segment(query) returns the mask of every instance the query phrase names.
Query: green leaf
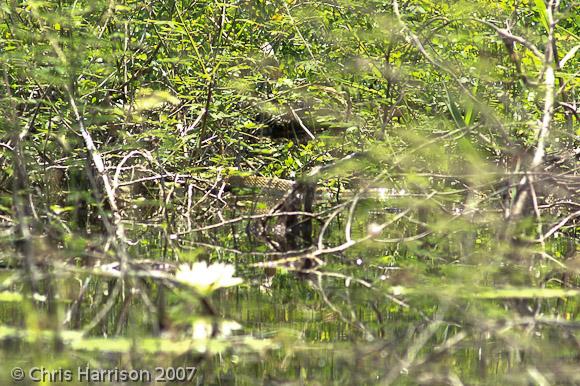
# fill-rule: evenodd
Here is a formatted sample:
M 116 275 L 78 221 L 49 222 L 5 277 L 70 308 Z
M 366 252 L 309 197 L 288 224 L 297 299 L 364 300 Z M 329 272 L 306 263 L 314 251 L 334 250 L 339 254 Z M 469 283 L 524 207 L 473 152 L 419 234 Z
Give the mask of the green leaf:
M 534 0 L 535 5 L 535 9 L 539 15 L 541 24 L 543 25 L 547 33 L 549 30 L 548 20 L 547 13 L 547 9 L 544 0 Z
M 475 104 L 473 101 L 469 101 L 468 104 L 466 112 L 464 118 L 464 122 L 465 126 L 469 126 L 473 121 L 474 117 L 474 110 Z M 475 95 L 477 94 L 478 83 L 477 80 L 472 90 L 472 94 Z
M 461 112 L 451 96 L 447 87 L 445 87 L 447 98 L 447 104 L 448 110 L 457 126 L 458 127 L 465 127 L 465 121 Z

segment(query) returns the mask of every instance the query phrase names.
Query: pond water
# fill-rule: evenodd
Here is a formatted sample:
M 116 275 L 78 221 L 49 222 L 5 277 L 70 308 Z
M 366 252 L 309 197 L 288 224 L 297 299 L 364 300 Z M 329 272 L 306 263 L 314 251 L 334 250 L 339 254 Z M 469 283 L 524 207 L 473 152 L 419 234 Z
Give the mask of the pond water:
M 347 240 L 344 230 L 350 227 L 353 245 L 316 256 L 324 263 L 299 273 L 283 251 L 275 251 L 265 238 L 258 237 L 255 217 L 229 221 L 255 212 L 223 213 L 203 211 L 187 222 L 177 207 L 162 215 L 125 221 L 130 238 L 128 254 L 135 263 L 132 277 L 120 282 L 114 260 L 102 235 L 74 236 L 56 250 L 45 240 L 38 240 L 39 250 L 52 260 L 49 279 L 39 279 L 39 292 L 31 299 L 22 295 L 22 275 L 8 263 L 2 274 L 0 376 L 0 384 L 39 384 L 31 378 L 31 370 L 42 384 L 98 384 L 78 377 L 89 370 L 148 370 L 153 378 L 129 383 L 110 374 L 101 384 L 296 385 L 483 384 L 580 384 L 580 327 L 577 282 L 574 270 L 538 257 L 506 264 L 490 231 L 478 226 L 468 230 L 450 218 L 431 219 L 434 234 L 416 239 L 406 236 L 421 234 L 423 224 L 405 220 L 398 209 L 372 213 L 363 201 L 355 210 L 346 207 L 325 232 L 324 246 L 339 246 Z M 217 290 L 203 300 L 189 288 L 170 280 L 180 263 L 199 261 L 230 263 L 244 283 Z M 572 238 L 548 246 L 561 255 L 574 255 L 577 241 Z M 374 225 L 393 222 L 376 237 L 368 237 Z M 469 232 L 478 248 L 466 253 L 465 234 Z M 329 218 L 337 203 L 330 203 L 319 211 Z M 315 242 L 325 226 L 323 221 L 314 223 Z M 13 369 L 23 369 L 26 379 L 16 383 Z M 195 373 L 188 382 L 182 378 L 195 366 Z M 203 228 L 221 221 L 222 227 Z

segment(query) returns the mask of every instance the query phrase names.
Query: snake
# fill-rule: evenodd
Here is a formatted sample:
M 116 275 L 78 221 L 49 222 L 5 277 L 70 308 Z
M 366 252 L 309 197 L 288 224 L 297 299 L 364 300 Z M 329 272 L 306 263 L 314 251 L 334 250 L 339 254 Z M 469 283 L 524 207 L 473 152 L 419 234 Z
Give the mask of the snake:
M 226 178 L 225 183 L 227 190 L 240 189 L 258 190 L 262 195 L 273 200 L 278 200 L 293 192 L 300 194 L 306 191 L 308 184 L 302 182 L 275 177 L 234 175 Z M 389 198 L 398 196 L 398 194 L 389 189 L 377 187 L 379 188 L 367 188 L 361 198 L 368 198 L 383 201 Z M 330 189 L 320 185 L 317 185 L 314 190 L 315 196 L 319 198 L 324 197 L 331 200 L 336 198 L 334 193 Z M 356 189 L 342 189 L 340 193 L 342 199 L 355 196 L 359 191 Z M 391 211 L 395 208 L 390 208 L 387 212 Z M 385 212 L 384 208 L 383 210 L 377 212 Z
M 274 177 L 254 176 L 255 175 L 248 176 L 234 175 L 227 178 L 225 182 L 229 188 L 254 189 L 258 189 L 265 194 L 270 194 L 276 196 L 281 196 L 295 188 L 297 183 L 296 181 Z

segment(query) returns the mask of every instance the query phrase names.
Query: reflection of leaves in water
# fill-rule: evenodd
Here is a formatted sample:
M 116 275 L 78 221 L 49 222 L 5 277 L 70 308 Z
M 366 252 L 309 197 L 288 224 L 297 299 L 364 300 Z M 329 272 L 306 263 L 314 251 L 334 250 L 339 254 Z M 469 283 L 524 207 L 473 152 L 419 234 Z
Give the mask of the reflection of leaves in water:
M 518 287 L 496 288 L 469 286 L 451 286 L 425 287 L 415 287 L 391 286 L 388 291 L 394 295 L 414 295 L 425 296 L 431 294 L 436 294 L 440 297 L 447 297 L 451 299 L 463 298 L 468 299 L 539 299 L 575 297 L 580 295 L 580 290 L 572 289 L 550 288 Z
M 4 292 L 0 292 L 0 302 L 19 302 L 23 300 L 23 298 L 22 294 L 14 292 L 2 291 Z
M 216 324 L 223 333 L 214 338 L 200 333 L 200 331 L 211 331 L 211 320 L 199 319 L 196 323 L 196 335 L 192 339 L 146 338 L 136 340 L 129 338 L 84 338 L 82 332 L 68 330 L 60 332 L 58 335 L 65 345 L 74 350 L 98 352 L 119 353 L 134 351 L 145 353 L 166 353 L 170 354 L 197 353 L 221 353 L 230 349 L 254 352 L 260 352 L 275 347 L 274 343 L 268 339 L 257 339 L 247 336 L 240 336 L 232 337 L 228 335 L 241 326 L 237 323 L 232 321 L 222 321 Z M 29 343 L 52 342 L 57 335 L 53 331 L 22 329 L 6 326 L 0 326 L 0 340 L 10 339 L 18 339 Z

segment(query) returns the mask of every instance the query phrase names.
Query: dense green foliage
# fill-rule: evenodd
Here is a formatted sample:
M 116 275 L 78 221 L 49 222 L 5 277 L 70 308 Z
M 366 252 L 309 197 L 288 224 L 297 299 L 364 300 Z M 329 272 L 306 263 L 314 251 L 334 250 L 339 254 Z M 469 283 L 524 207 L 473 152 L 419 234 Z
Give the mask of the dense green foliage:
M 0 293 L 1 336 L 7 356 L 10 338 L 19 337 L 30 362 L 38 361 L 31 347 L 57 353 L 63 345 L 85 353 L 141 353 L 132 363 L 100 362 L 134 368 L 156 363 L 152 352 L 163 352 L 163 364 L 188 362 L 201 367 L 208 383 L 268 384 L 280 381 L 365 384 L 580 383 L 572 358 L 579 353 L 578 206 L 579 135 L 578 110 L 580 19 L 575 1 L 350 1 L 261 0 L 224 2 L 104 0 L 4 1 L 0 2 L 0 258 L 7 269 Z M 270 176 L 318 185 L 313 214 L 303 192 L 288 194 L 284 201 L 242 196 L 226 187 L 229 176 Z M 228 265 L 180 265 L 199 261 L 234 263 L 244 282 L 241 286 Z M 302 341 L 321 352 L 319 356 L 293 346 Z M 54 354 L 69 367 L 79 363 L 78 358 Z M 286 228 L 307 222 L 299 238 Z M 244 330 L 232 338 L 228 333 L 239 325 L 226 319 L 241 321 Z M 232 358 L 221 362 L 216 352 Z M 263 365 L 253 355 L 266 355 Z M 175 343 L 192 340 L 194 347 Z

